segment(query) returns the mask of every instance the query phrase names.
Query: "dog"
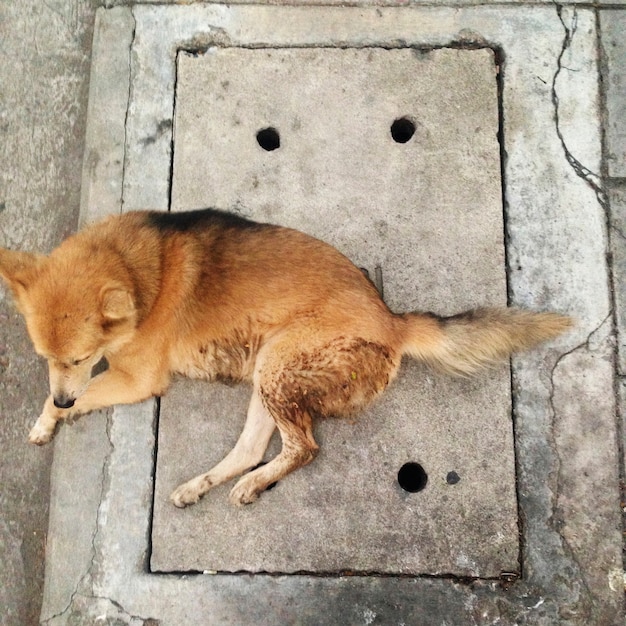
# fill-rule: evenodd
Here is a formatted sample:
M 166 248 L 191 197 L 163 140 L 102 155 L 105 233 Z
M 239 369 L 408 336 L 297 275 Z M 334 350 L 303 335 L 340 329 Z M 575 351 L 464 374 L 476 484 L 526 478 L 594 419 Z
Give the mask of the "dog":
M 570 317 L 550 312 L 538 313 L 509 308 L 483 308 L 448 317 L 416 312 L 398 314 L 391 312 L 366 274 L 330 245 L 293 229 L 250 221 L 230 213 L 209 209 L 176 213 L 137 211 L 111 217 L 66 239 L 48 256 L 0 249 L 0 274 L 10 289 L 37 353 L 48 361 L 50 393 L 28 439 L 39 446 L 51 441 L 58 421 L 116 404 L 133 403 L 164 394 L 173 376 L 252 383 L 253 391 L 243 430 L 234 448 L 218 465 L 178 487 L 170 497 L 177 508 L 195 503 L 212 488 L 243 474 L 230 493 L 230 501 L 237 505 L 252 503 L 266 488 L 315 458 L 319 448 L 312 433 L 314 417 L 353 415 L 381 395 L 396 375 L 404 354 L 451 375 L 468 376 L 507 358 L 511 353 L 556 337 L 572 325 Z M 270 463 L 259 465 L 276 427 L 282 439 L 282 450 Z

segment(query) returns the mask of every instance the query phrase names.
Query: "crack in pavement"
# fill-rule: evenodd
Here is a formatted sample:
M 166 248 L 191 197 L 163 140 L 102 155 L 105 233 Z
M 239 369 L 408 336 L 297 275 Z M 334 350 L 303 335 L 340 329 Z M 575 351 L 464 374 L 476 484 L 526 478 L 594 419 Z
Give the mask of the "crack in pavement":
M 41 621 L 41 624 L 48 624 L 69 612 L 72 608 L 77 597 L 89 597 L 79 591 L 87 582 L 92 575 L 97 552 L 96 543 L 101 527 L 101 514 L 108 481 L 111 458 L 115 448 L 111 438 L 111 430 L 112 410 L 107 411 L 106 432 L 109 448 L 103 463 L 101 477 L 99 503 L 96 515 L 95 523 L 95 527 L 91 537 L 91 556 L 89 565 L 86 571 L 79 579 L 73 591 L 65 608 L 59 612 Z
M 94 622 L 97 624 L 101 623 L 105 624 L 109 623 L 108 620 L 109 617 L 120 618 L 125 619 L 127 624 L 130 626 L 134 626 L 134 623 L 139 622 L 138 626 L 158 626 L 160 621 L 151 617 L 146 618 L 129 612 L 118 602 L 110 598 L 102 596 L 81 594 L 81 597 L 87 600 L 98 601 L 109 603 L 116 611 L 118 615 L 111 615 L 108 610 L 103 614 L 96 617 Z
M 128 124 L 130 112 L 133 93 L 133 86 L 134 76 L 132 55 L 136 39 L 137 22 L 133 5 L 129 10 L 133 23 L 131 40 L 128 51 L 128 93 L 124 123 L 124 153 L 122 161 L 121 184 L 120 209 L 121 214 L 124 209 L 124 200 L 127 160 L 129 143 L 128 134 Z
M 560 498 L 562 490 L 562 459 L 556 439 L 556 425 L 558 413 L 555 403 L 555 378 L 557 369 L 561 366 L 565 359 L 581 350 L 586 350 L 591 353 L 599 350 L 599 345 L 594 346 L 594 336 L 602 332 L 608 340 L 611 333 L 603 330 L 607 323 L 612 324 L 613 312 L 611 309 L 601 322 L 587 335 L 586 339 L 558 357 L 550 373 L 550 384 L 549 405 L 552 416 L 552 425 L 550 431 L 551 447 L 554 453 L 556 465 L 554 472 L 556 475 L 555 488 L 552 495 L 552 512 L 549 519 L 549 524 L 558 536 L 562 546 L 564 554 L 577 570 L 580 583 L 588 602 L 584 603 L 588 611 L 591 602 L 593 603 L 594 594 L 583 573 L 583 569 L 575 550 L 563 532 L 561 516 L 558 511 Z M 580 596 L 576 604 L 579 608 L 582 601 Z
M 126 610 L 119 602 L 108 597 L 82 593 L 75 593 L 75 600 L 82 600 L 84 605 L 92 609 L 91 614 L 73 613 L 68 616 L 72 620 L 71 624 L 92 624 L 96 625 L 117 624 L 121 621 L 128 626 L 159 626 L 160 620 L 150 617 L 144 617 L 139 615 L 135 615 Z M 44 620 L 41 624 L 45 624 L 50 620 Z M 55 617 L 63 615 L 67 610 Z M 95 617 L 92 613 L 98 613 Z M 101 606 L 103 602 L 106 606 Z M 81 607 L 76 607 L 79 611 Z
M 560 52 L 557 59 L 557 69 L 553 77 L 551 90 L 554 113 L 556 132 L 564 152 L 566 159 L 573 169 L 577 176 L 584 180 L 594 191 L 599 203 L 605 211 L 608 210 L 608 196 L 600 177 L 575 158 L 567 146 L 565 139 L 561 130 L 559 108 L 560 102 L 558 97 L 556 84 L 561 71 L 570 69 L 563 64 L 563 58 L 566 52 L 570 48 L 577 29 L 578 15 L 576 6 L 571 8 L 572 16 L 569 27 L 566 23 L 563 14 L 564 5 L 556 4 L 557 15 L 564 29 L 565 34 Z
M 611 222 L 610 225 L 611 230 L 615 232 L 620 238 L 626 240 L 626 233 L 617 225 L 613 222 Z

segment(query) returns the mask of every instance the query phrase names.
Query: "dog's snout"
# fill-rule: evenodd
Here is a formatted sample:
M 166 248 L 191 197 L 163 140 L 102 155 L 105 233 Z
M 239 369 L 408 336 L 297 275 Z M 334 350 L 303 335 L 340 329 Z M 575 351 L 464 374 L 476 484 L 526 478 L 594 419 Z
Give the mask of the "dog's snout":
M 54 397 L 53 402 L 55 407 L 62 409 L 67 409 L 72 407 L 75 403 L 75 399 L 71 398 L 67 398 L 64 396 L 59 397 Z

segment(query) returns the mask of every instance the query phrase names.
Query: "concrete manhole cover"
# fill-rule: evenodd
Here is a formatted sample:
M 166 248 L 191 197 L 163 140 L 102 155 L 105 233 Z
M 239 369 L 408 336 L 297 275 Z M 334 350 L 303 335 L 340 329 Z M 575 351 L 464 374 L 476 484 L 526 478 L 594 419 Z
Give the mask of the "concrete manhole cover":
M 296 227 L 333 244 L 382 284 L 386 302 L 395 311 L 418 309 L 448 314 L 482 304 L 503 305 L 506 295 L 498 120 L 497 68 L 492 50 L 336 49 L 332 48 L 268 49 L 215 48 L 199 54 L 182 51 L 178 54 L 171 210 L 213 207 L 234 210 L 245 216 Z M 179 511 L 167 500 L 170 493 L 180 483 L 210 468 L 230 450 L 242 429 L 250 389 L 180 380 L 161 401 L 150 569 L 157 571 L 339 572 L 344 571 L 491 577 L 518 569 L 518 532 L 509 372 L 506 366 L 470 381 L 452 380 L 406 362 L 397 381 L 380 403 L 351 423 L 333 420 L 317 423 L 316 437 L 322 449 L 315 463 L 289 476 L 251 506 L 236 510 L 226 501 L 231 484 L 216 488 L 195 506 Z M 278 452 L 274 441 L 267 457 Z

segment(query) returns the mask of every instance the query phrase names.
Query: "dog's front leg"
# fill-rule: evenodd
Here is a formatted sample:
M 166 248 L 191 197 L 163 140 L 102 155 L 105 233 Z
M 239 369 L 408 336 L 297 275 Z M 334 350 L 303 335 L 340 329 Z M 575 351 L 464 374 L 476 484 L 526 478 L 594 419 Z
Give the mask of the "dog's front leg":
M 48 397 L 44 404 L 42 413 L 31 430 L 29 436 L 29 442 L 38 445 L 43 445 L 47 443 L 53 438 L 57 422 L 61 420 L 73 417 L 118 404 L 131 404 L 145 400 L 164 391 L 167 386 L 167 380 L 158 379 L 149 372 L 141 372 L 139 376 L 130 375 L 123 371 L 110 369 L 94 378 L 83 395 L 79 397 L 71 408 L 64 409 L 55 407 L 52 396 Z
M 65 416 L 61 414 L 67 411 L 54 407 L 53 398 L 51 395 L 45 401 L 42 412 L 29 434 L 28 439 L 30 443 L 37 445 L 43 445 L 47 443 L 53 438 L 57 422 Z

